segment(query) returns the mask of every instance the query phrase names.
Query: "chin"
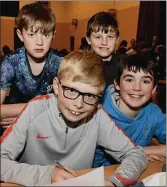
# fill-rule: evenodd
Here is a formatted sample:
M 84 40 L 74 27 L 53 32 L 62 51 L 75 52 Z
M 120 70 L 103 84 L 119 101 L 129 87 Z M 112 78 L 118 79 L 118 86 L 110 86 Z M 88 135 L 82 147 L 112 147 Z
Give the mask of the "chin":
M 35 54 L 34 57 L 37 58 L 42 58 L 46 55 L 44 54 Z
M 134 106 L 130 105 L 128 106 L 133 110 L 139 110 L 141 107 L 141 105 L 132 105 Z
M 66 113 L 65 118 L 69 121 L 74 122 L 78 122 L 85 118 L 85 115 L 79 116 L 74 116 L 67 114 Z

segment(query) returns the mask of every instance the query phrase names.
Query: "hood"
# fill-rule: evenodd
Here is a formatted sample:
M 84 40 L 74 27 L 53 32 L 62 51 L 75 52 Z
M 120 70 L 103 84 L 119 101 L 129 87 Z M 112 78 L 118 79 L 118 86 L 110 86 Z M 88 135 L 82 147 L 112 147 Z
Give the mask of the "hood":
M 112 84 L 108 86 L 105 91 L 104 96 L 103 102 L 103 106 L 107 113 L 111 116 L 114 121 L 117 121 L 119 119 L 120 123 L 121 122 L 127 123 L 125 122 L 131 123 L 143 116 L 142 115 L 143 111 L 140 111 L 139 113 L 134 119 L 130 118 L 122 113 L 120 111 L 116 104 L 120 97 L 119 92 L 116 92 L 114 84 Z

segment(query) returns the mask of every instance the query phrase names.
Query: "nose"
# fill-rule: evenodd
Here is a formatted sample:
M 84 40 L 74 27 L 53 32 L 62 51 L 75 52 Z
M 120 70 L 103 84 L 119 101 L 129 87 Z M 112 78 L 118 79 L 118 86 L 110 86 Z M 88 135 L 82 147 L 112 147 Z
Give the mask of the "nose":
M 37 34 L 36 43 L 37 45 L 42 46 L 43 45 L 43 41 L 42 34 Z
M 79 97 L 74 100 L 74 107 L 75 105 L 78 109 L 83 108 L 84 104 L 83 97 L 81 94 Z
M 103 45 L 107 45 L 107 38 L 105 37 L 106 38 L 102 38 L 101 44 Z
M 137 91 L 141 91 L 141 83 L 136 81 L 137 82 L 134 82 L 133 86 L 133 90 Z

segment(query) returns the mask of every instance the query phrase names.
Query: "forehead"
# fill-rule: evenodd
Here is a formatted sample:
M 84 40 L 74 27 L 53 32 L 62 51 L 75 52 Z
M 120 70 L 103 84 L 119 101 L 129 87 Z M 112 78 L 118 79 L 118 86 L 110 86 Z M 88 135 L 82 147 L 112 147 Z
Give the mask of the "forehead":
M 115 28 L 114 28 L 110 26 L 105 27 L 101 26 L 100 26 L 96 25 L 98 26 L 93 27 L 92 31 L 93 30 L 92 32 L 97 33 L 103 33 L 108 34 L 106 33 L 111 33 L 116 35 L 116 31 Z
M 95 87 L 89 84 L 84 83 L 80 82 L 74 82 L 71 80 L 62 79 L 61 82 L 63 85 L 73 88 L 81 92 L 86 93 L 93 93 L 98 95 L 99 93 L 100 95 L 100 91 L 98 87 Z
M 50 33 L 51 32 L 47 26 L 48 25 L 43 25 L 43 23 L 39 21 L 37 22 L 33 22 L 29 24 L 28 25 L 26 30 L 26 28 L 22 28 L 25 30 L 29 32 L 35 32 L 46 33 Z
M 146 77 L 151 79 L 154 80 L 154 77 L 148 72 L 144 72 L 141 68 L 140 70 L 135 72 L 132 70 L 124 69 L 121 76 L 123 78 L 128 75 L 131 76 L 141 78 Z

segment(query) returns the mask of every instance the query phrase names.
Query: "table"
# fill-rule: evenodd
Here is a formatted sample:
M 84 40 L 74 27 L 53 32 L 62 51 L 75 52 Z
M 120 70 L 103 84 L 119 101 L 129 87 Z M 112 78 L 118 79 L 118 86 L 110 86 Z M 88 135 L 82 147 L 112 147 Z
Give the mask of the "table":
M 164 163 L 165 165 L 166 161 L 166 160 L 162 162 L 157 161 L 151 162 L 149 160 L 148 165 L 148 166 L 146 170 L 143 172 L 138 180 L 139 181 L 147 177 L 147 176 L 151 175 L 155 173 L 162 172 L 162 167 Z M 105 177 L 111 176 L 117 168 L 120 165 L 112 165 L 114 166 L 110 166 L 104 167 L 104 173 Z M 80 175 L 86 174 L 88 172 L 92 170 L 93 169 L 86 169 L 88 170 L 83 170 L 77 171 L 77 174 Z
M 152 162 L 149 162 L 148 165 L 147 169 L 142 173 L 138 181 L 142 180 L 143 178 L 147 178 L 146 177 L 155 173 L 162 172 L 162 167 L 164 163 L 165 165 L 166 161 L 166 159 L 164 162 L 160 162 L 156 161 Z M 116 170 L 119 165 L 112 165 L 114 166 L 110 166 L 104 167 L 104 173 L 105 177 L 111 176 L 114 171 Z M 79 175 L 82 175 L 87 173 L 93 170 L 94 169 L 87 169 L 85 170 L 81 170 L 77 171 L 78 176 Z M 0 187 L 1 186 L 19 186 L 21 185 L 9 183 L 1 183 Z

